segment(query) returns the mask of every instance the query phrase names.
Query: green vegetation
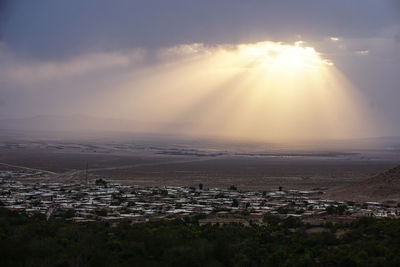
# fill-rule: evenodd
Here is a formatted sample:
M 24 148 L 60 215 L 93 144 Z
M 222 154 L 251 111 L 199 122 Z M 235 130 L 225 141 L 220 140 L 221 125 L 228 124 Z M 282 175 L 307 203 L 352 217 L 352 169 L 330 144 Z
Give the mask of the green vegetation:
M 215 196 L 216 199 L 221 198 L 226 198 L 226 197 L 223 193 L 219 193 L 216 195 Z
M 322 226 L 324 231 L 313 233 L 308 232 L 309 227 L 296 218 L 280 219 L 274 216 L 264 216 L 265 225 L 252 224 L 245 226 L 238 224 L 200 226 L 197 220 L 205 216 L 201 215 L 168 221 L 153 222 L 129 225 L 124 223 L 114 226 L 106 223 L 94 222 L 80 224 L 60 219 L 52 219 L 48 221 L 42 216 L 29 217 L 0 208 L 0 266 L 400 266 L 400 219 L 385 219 L 363 218 L 347 225 L 330 223 Z
M 227 189 L 233 191 L 237 191 L 237 187 L 234 185 L 232 185 Z
M 96 215 L 101 216 L 107 216 L 107 210 L 105 209 L 96 209 L 95 212 Z
M 153 195 L 160 195 L 165 197 L 168 196 L 168 191 L 165 189 L 154 189 L 152 192 Z
M 101 179 L 96 179 L 95 184 L 98 186 L 102 186 L 106 188 L 108 184 L 105 180 Z
M 332 206 L 327 207 L 326 210 L 328 214 L 334 214 L 343 215 L 347 209 L 348 209 L 346 205 L 340 205 L 336 207 Z
M 239 201 L 237 199 L 233 199 L 232 203 L 232 207 L 238 207 L 239 205 Z

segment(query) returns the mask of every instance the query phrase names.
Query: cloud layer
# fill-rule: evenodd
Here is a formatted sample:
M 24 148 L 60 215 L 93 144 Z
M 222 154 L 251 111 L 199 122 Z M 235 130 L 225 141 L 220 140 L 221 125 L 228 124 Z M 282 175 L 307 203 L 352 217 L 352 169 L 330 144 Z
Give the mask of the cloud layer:
M 382 125 L 375 125 L 380 131 L 365 130 L 365 134 L 400 135 L 398 100 L 400 96 L 398 81 L 398 70 L 400 66 L 400 15 L 397 2 L 389 0 L 382 1 L 368 0 L 362 2 L 343 0 L 322 3 L 318 0 L 298 1 L 291 0 L 275 1 L 178 1 L 120 1 L 116 3 L 104 0 L 98 0 L 95 5 L 89 1 L 73 1 L 57 2 L 46 0 L 42 1 L 3 1 L 0 10 L 0 118 L 12 118 L 46 114 L 58 114 L 65 115 L 82 113 L 94 116 L 119 118 L 162 123 L 169 123 L 176 119 L 173 128 L 191 132 L 185 128 L 196 129 L 186 125 L 213 117 L 211 124 L 220 125 L 229 110 L 237 98 L 244 98 L 240 88 L 248 86 L 251 69 L 258 69 L 261 62 L 245 60 L 238 55 L 242 45 L 259 43 L 266 40 L 275 44 L 279 42 L 293 45 L 300 40 L 306 42 L 297 46 L 313 47 L 324 63 L 332 63 L 335 71 L 330 71 L 330 82 L 343 88 L 332 88 L 336 92 L 349 90 L 359 95 L 346 95 L 346 99 L 357 99 L 363 107 L 352 109 L 364 112 L 356 116 L 364 126 L 369 119 L 381 121 Z M 220 99 L 226 99 L 226 104 L 213 112 Z M 211 133 L 204 130 L 216 126 L 210 125 L 192 131 Z M 221 92 L 213 97 L 208 96 L 213 90 Z M 248 117 L 258 110 L 248 108 Z M 224 132 L 233 127 L 233 122 Z M 184 93 L 182 87 L 191 92 Z M 207 116 L 204 110 L 210 110 Z M 255 129 L 249 126 L 249 132 Z M 229 91 L 233 86 L 236 90 Z

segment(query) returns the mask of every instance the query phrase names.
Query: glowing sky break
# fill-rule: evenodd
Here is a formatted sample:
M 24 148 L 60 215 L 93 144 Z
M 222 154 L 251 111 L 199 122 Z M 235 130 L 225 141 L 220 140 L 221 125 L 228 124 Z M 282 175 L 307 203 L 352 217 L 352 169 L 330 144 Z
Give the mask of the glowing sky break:
M 129 130 L 201 136 L 207 136 L 260 141 L 297 141 L 303 139 L 329 139 L 371 136 L 374 128 L 372 115 L 368 114 L 362 95 L 341 73 L 332 62 L 301 40 L 292 44 L 268 41 L 242 44 L 224 44 L 208 46 L 200 43 L 186 44 L 156 49 L 132 49 L 128 51 L 85 54 L 67 60 L 39 61 L 26 61 L 3 53 L 3 65 L 0 69 L 3 81 L 13 87 L 24 88 L 24 110 L 31 110 L 31 114 L 86 114 L 96 117 L 130 120 Z M 45 94 L 47 101 L 42 100 Z
M 292 45 L 268 41 L 249 44 L 229 45 L 222 45 L 207 47 L 201 44 L 182 45 L 160 50 L 157 54 L 161 62 L 136 71 L 129 80 L 121 84 L 105 97 L 97 108 L 108 104 L 110 99 L 117 104 L 112 116 L 142 121 L 153 122 L 153 130 L 183 134 L 221 136 L 239 139 L 279 141 L 284 140 L 339 138 L 358 137 L 369 134 L 367 117 L 362 106 L 362 98 L 344 76 L 337 70 L 332 62 L 326 59 L 311 47 L 307 47 L 300 41 Z
M 162 134 L 183 134 L 177 138 L 206 136 L 271 142 L 280 141 L 299 143 L 304 139 L 325 141 L 329 139 L 400 136 L 399 80 L 400 58 L 400 0 L 328 1 L 313 0 L 251 1 L 212 0 L 192 1 L 171 0 L 138 1 L 80 0 L 58 1 L 0 1 L 0 129 L 41 130 L 45 124 L 49 130 L 70 131 L 120 131 Z

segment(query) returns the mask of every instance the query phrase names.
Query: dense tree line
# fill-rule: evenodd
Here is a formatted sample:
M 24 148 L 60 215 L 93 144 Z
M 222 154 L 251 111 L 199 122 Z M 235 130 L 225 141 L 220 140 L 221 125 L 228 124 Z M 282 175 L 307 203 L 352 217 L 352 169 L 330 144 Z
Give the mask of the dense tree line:
M 282 219 L 272 216 L 265 216 L 265 225 L 256 225 L 244 226 L 239 224 L 199 226 L 196 217 L 166 221 L 151 222 L 131 225 L 123 223 L 113 226 L 109 224 L 98 222 L 77 224 L 63 219 L 51 219 L 47 221 L 41 216 L 30 217 L 0 208 L 0 266 L 400 266 L 400 220 L 388 219 L 363 218 L 346 225 L 329 223 L 324 225 L 325 231 L 314 233 L 307 232 L 308 226 L 294 218 Z M 345 231 L 341 236 L 336 233 Z

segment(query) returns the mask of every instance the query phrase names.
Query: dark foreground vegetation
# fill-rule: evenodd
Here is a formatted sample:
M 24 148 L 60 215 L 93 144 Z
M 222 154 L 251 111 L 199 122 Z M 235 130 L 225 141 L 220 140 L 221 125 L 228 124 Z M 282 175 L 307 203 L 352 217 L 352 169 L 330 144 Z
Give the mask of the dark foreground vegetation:
M 265 219 L 266 225 L 254 225 L 247 226 L 232 224 L 223 226 L 213 225 L 200 226 L 195 218 L 180 220 L 152 222 L 132 225 L 120 224 L 113 226 L 101 222 L 78 224 L 60 219 L 46 220 L 41 216 L 28 217 L 0 208 L 0 266 L 400 266 L 400 220 L 386 219 L 363 218 L 346 225 L 328 223 L 318 228 L 312 228 L 293 218 L 283 220 L 268 215 Z M 318 229 L 317 233 L 313 233 L 312 229 Z

